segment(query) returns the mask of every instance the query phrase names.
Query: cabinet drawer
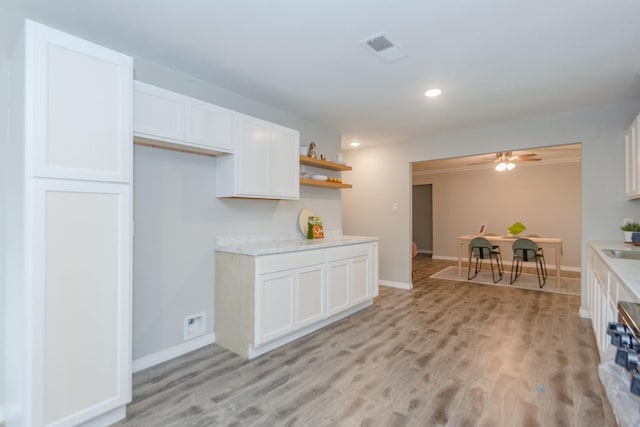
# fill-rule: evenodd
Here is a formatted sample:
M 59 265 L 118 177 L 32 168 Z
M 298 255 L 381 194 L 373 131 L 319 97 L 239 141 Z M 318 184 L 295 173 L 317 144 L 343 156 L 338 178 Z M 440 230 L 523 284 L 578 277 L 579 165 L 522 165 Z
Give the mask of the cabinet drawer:
M 261 256 L 256 259 L 256 270 L 258 274 L 262 274 L 304 267 L 312 265 L 324 263 L 325 261 L 326 249 L 319 249 L 317 250 L 309 250 L 287 253 Z
M 327 249 L 327 259 L 329 262 L 344 259 L 360 256 L 367 255 L 369 254 L 369 244 L 356 244 L 354 245 L 349 245 L 331 248 Z

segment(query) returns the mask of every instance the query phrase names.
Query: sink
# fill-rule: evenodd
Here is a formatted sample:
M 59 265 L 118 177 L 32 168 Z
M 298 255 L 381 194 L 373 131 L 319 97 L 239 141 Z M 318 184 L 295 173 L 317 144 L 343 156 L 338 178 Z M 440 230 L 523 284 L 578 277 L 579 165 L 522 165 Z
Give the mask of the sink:
M 625 250 L 609 249 L 603 249 L 602 251 L 607 255 L 612 258 L 625 259 L 636 260 L 640 260 L 640 251 Z

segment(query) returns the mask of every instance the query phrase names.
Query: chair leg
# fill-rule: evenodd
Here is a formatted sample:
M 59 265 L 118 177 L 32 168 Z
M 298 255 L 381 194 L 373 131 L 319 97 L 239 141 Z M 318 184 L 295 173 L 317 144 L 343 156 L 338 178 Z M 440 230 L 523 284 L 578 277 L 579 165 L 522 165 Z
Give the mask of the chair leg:
M 544 272 L 543 262 L 541 258 L 536 259 L 536 268 L 538 279 L 539 284 L 539 288 L 542 289 L 545 284 L 546 280 L 546 278 Z
M 470 271 L 471 271 L 472 257 L 472 255 L 469 256 L 468 269 L 468 280 L 470 280 L 476 277 L 479 270 L 478 267 L 478 258 L 476 258 L 476 261 L 474 274 L 472 277 Z
M 523 261 L 521 259 L 515 258 L 514 257 L 515 267 L 515 275 L 513 275 L 514 269 L 512 264 L 512 274 L 510 284 L 513 284 L 522 272 L 523 265 Z
M 491 255 L 489 258 L 490 262 L 492 275 L 493 283 L 496 283 L 502 279 L 502 273 L 499 262 L 497 256 L 496 257 L 496 262 L 499 276 L 497 280 L 496 279 L 494 271 L 493 262 L 492 263 L 493 258 Z
M 512 261 L 512 263 L 510 275 L 510 284 L 513 284 L 517 277 L 517 264 L 516 257 L 514 257 Z M 515 277 L 514 275 L 515 272 Z M 515 266 L 515 270 L 514 268 Z

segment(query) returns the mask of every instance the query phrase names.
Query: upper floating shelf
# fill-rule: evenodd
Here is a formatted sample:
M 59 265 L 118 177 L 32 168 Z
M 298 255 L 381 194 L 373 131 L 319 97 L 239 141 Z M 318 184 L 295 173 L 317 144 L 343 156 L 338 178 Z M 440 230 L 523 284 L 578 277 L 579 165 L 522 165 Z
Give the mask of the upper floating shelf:
M 329 170 L 336 171 L 351 171 L 353 167 L 343 164 L 341 164 L 324 160 L 316 159 L 306 156 L 300 155 L 300 163 L 305 165 L 322 168 Z

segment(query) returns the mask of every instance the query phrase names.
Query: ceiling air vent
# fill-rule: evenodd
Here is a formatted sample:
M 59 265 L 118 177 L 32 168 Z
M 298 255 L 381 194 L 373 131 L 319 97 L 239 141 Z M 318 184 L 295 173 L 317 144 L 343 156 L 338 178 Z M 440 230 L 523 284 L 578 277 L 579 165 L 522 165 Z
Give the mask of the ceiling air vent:
M 361 44 L 373 53 L 377 57 L 385 63 L 390 63 L 406 57 L 406 55 L 392 42 L 387 34 L 383 33 L 379 33 L 361 41 Z

